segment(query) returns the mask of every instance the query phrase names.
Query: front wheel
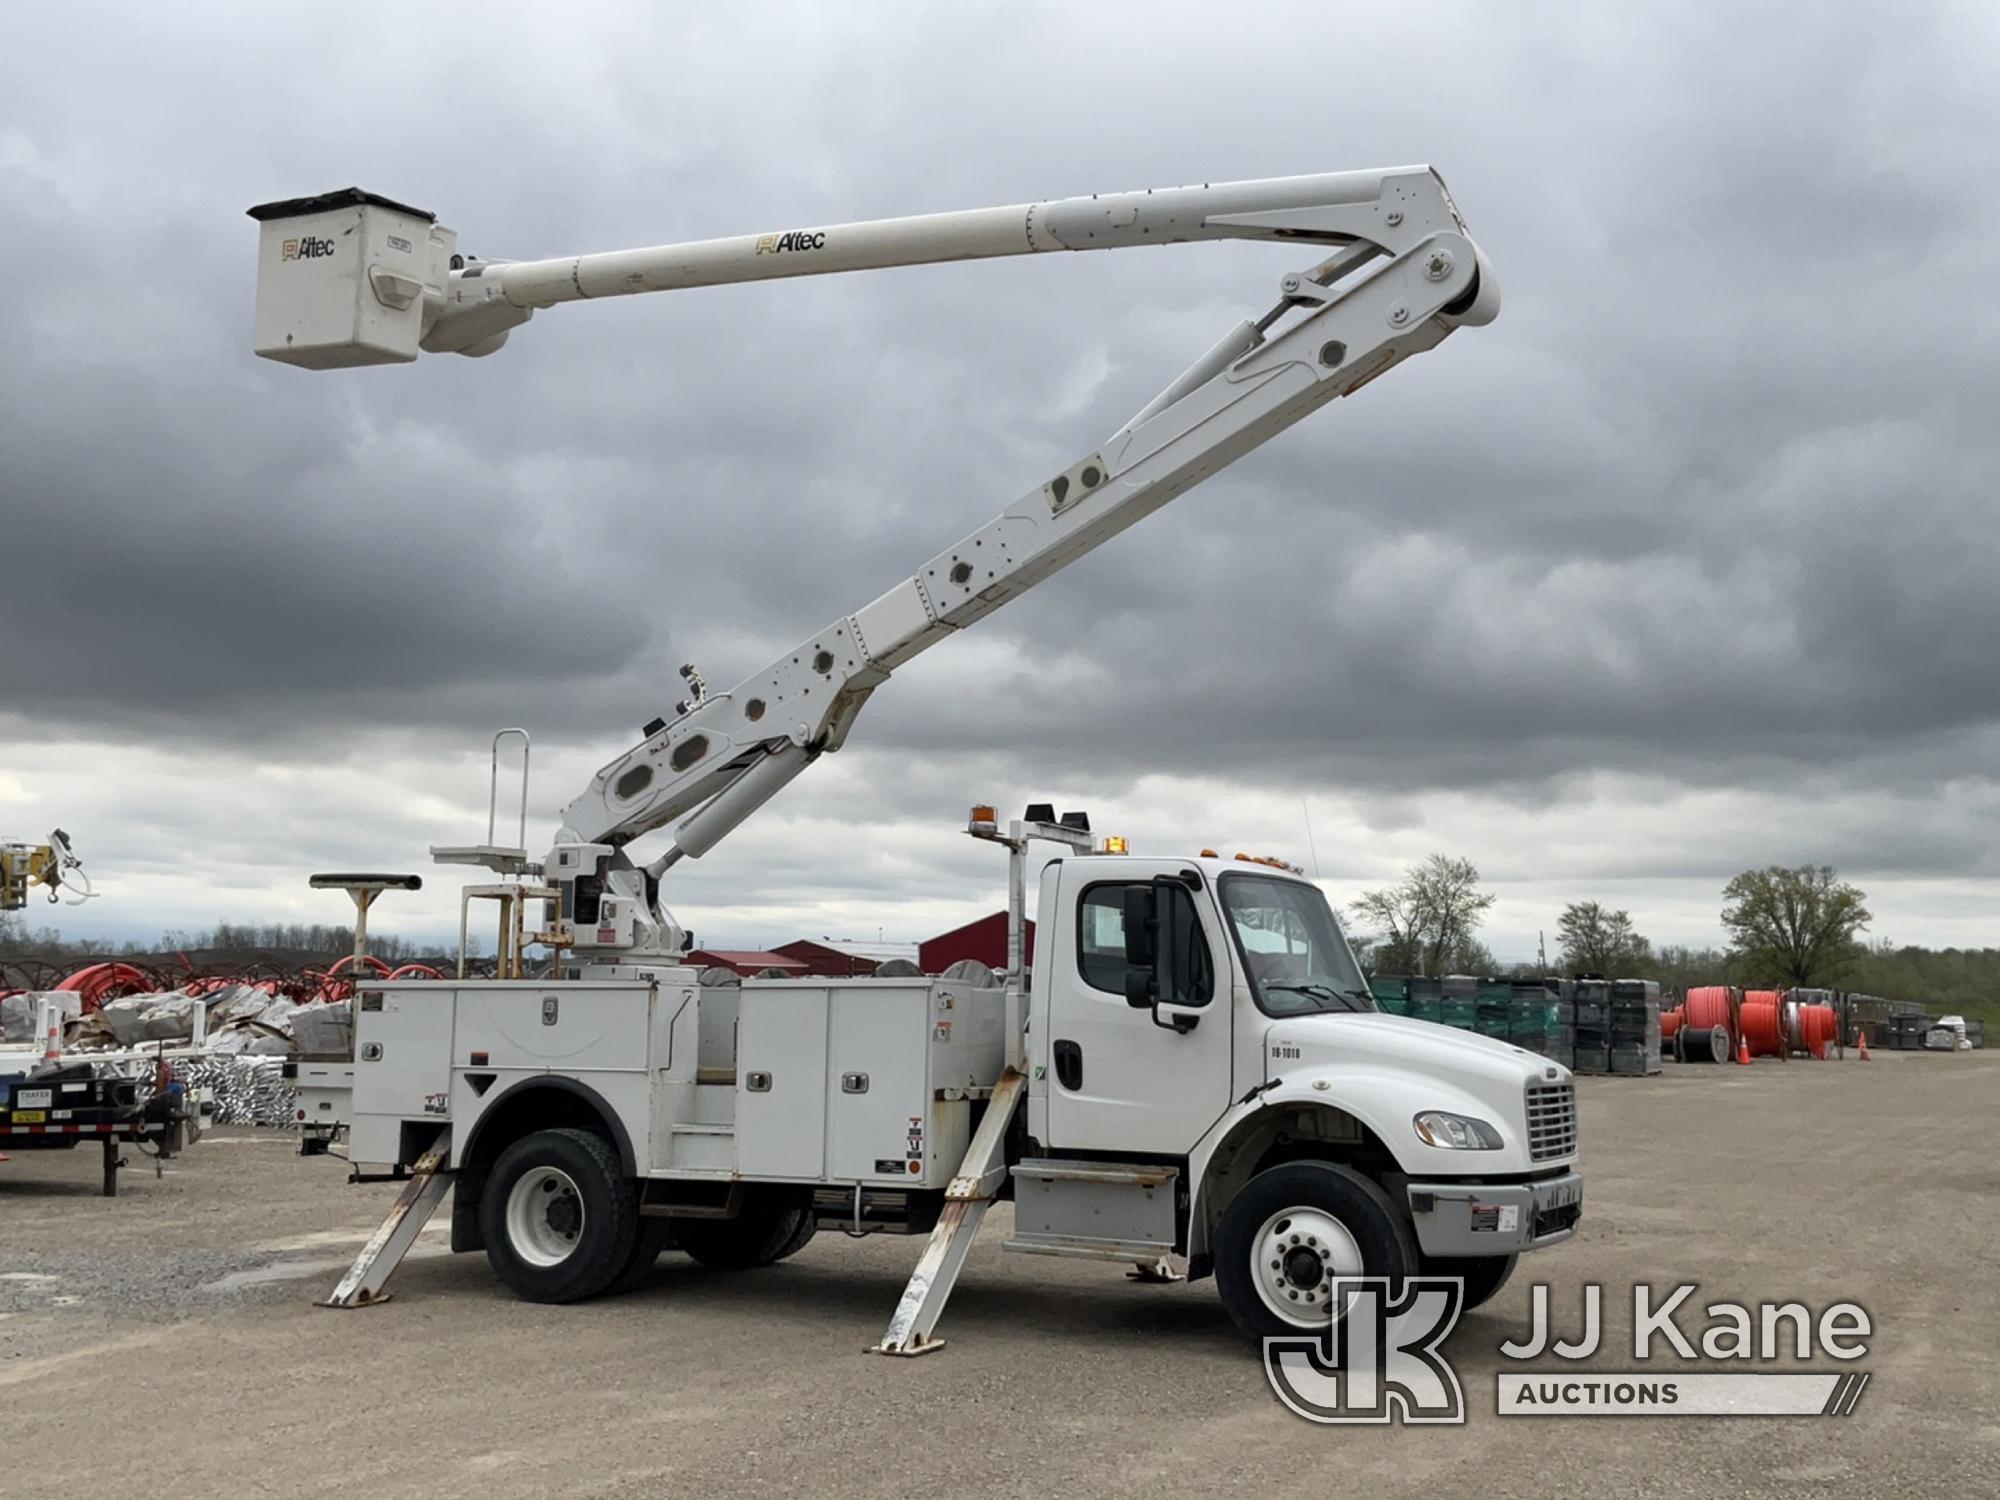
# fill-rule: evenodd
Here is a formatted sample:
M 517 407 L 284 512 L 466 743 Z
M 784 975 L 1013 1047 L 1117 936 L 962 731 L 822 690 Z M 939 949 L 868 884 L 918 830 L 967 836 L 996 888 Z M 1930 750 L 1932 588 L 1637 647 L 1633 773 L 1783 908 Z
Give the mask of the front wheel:
M 1219 1293 L 1234 1323 L 1252 1339 L 1320 1332 L 1329 1325 L 1335 1304 L 1333 1282 L 1342 1277 L 1377 1276 L 1397 1281 L 1415 1271 L 1419 1256 L 1409 1228 L 1378 1185 L 1349 1168 L 1322 1162 L 1291 1162 L 1265 1170 L 1250 1181 L 1225 1210 L 1216 1238 L 1215 1266 Z
M 551 1303 L 575 1302 L 604 1292 L 630 1265 L 639 1228 L 636 1195 L 611 1144 L 590 1131 L 566 1128 L 536 1132 L 510 1145 L 497 1160 L 480 1197 L 480 1226 L 491 1266 L 504 1284 L 526 1300 Z
M 1445 1258 L 1423 1257 L 1421 1269 L 1425 1276 L 1461 1278 L 1464 1283 L 1465 1295 L 1461 1311 L 1469 1311 L 1487 1302 L 1500 1291 L 1510 1277 L 1518 1260 L 1518 1254 L 1466 1258 Z

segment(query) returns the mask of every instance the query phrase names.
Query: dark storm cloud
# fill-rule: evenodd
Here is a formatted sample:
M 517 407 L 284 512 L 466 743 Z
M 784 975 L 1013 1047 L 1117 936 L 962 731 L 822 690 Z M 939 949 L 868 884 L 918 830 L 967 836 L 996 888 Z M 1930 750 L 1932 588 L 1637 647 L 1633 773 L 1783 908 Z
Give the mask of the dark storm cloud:
M 1107 433 L 1239 315 L 1262 310 L 1290 256 L 1233 248 L 961 266 L 553 310 L 493 358 L 315 377 L 249 356 L 253 201 L 355 181 L 436 207 L 476 253 L 527 256 L 1138 185 L 1435 160 L 1506 287 L 1505 313 L 1293 432 L 981 628 L 983 674 L 970 686 L 954 641 L 877 699 L 860 733 L 886 775 L 918 758 L 1038 754 L 1112 784 L 1147 767 L 1362 788 L 1491 787 L 1527 805 L 1579 769 L 1772 787 L 1823 771 L 1901 783 L 1986 774 L 2000 600 L 1992 528 L 1992 199 L 1965 180 L 1994 124 L 1991 22 L 1975 11 L 1901 21 L 1891 42 L 1872 18 L 1596 8 L 1344 18 L 1339 44 L 1301 45 L 1324 13 L 1243 7 L 1221 14 L 931 7 L 861 12 L 731 10 L 729 22 L 645 11 L 581 31 L 434 21 L 392 47 L 339 12 L 122 13 L 84 48 L 74 12 L 37 19 L 15 50 L 0 131 L 0 280 L 12 309 L 0 375 L 0 550 L 27 645 L 0 655 L 0 715 L 97 739 L 166 738 L 187 748 L 292 739 L 336 755 L 342 729 L 431 731 L 460 740 L 515 720 L 576 741 L 616 738 L 667 703 L 684 653 L 722 684 L 865 600 Z

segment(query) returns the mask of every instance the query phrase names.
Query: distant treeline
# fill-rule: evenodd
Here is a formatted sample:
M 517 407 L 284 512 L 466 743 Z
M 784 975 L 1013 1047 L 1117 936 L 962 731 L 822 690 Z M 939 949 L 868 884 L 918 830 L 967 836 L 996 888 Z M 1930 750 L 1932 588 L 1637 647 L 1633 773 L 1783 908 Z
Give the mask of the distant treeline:
M 29 958 L 56 961 L 114 956 L 170 956 L 178 952 L 250 955 L 271 952 L 317 954 L 332 958 L 354 951 L 353 926 L 316 923 L 218 923 L 209 929 L 167 930 L 157 939 L 110 942 L 100 939 L 63 939 L 55 928 L 32 929 L 12 914 L 0 917 L 0 957 Z M 381 933 L 370 928 L 368 950 L 386 961 L 396 963 L 457 957 L 455 944 L 407 940 L 391 933 Z M 480 949 L 475 939 L 469 944 L 475 957 Z

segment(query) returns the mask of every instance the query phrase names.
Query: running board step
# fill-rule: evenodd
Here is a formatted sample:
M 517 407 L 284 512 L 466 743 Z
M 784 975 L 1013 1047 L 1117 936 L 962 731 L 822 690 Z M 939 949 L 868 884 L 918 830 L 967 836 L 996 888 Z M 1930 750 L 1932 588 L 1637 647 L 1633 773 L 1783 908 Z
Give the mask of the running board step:
M 1156 1188 L 1171 1182 L 1178 1176 L 1178 1169 L 1171 1165 L 1029 1158 L 1022 1161 L 1010 1170 L 1017 1183 L 1024 1178 L 1044 1182 L 1072 1182 Z
M 1137 1264 L 1155 1261 L 1174 1250 L 1171 1242 L 1126 1241 L 1065 1236 L 1025 1236 L 1018 1234 L 1004 1241 L 1001 1248 L 1012 1252 L 1132 1263 Z
M 1003 1247 L 1015 1252 L 1134 1262 L 1154 1261 L 1172 1251 L 1178 1238 L 1176 1200 L 1180 1171 L 1173 1165 L 1042 1158 L 1025 1160 L 1014 1166 L 1015 1232 Z

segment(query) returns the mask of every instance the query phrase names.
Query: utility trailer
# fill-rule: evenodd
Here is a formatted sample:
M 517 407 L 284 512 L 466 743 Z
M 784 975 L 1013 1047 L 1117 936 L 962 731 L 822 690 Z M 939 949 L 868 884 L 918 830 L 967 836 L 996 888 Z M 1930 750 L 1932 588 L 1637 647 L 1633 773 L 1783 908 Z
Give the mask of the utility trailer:
M 976 809 L 970 830 L 1011 850 L 1009 980 L 754 981 L 705 988 L 687 961 L 696 944 L 660 898 L 669 873 L 706 853 L 821 757 L 840 750 L 867 700 L 901 665 L 1030 589 L 1311 413 L 1498 313 L 1498 285 L 1437 172 L 1417 166 L 1083 197 L 539 260 L 476 260 L 427 212 L 356 188 L 260 205 L 256 353 L 312 371 L 496 353 L 538 309 L 688 288 L 959 260 L 1246 239 L 1278 244 L 1311 259 L 1278 277 L 1276 303 L 1234 327 L 1118 429 L 887 589 L 716 695 L 687 663 L 682 697 L 568 804 L 547 854 L 496 842 L 497 762 L 486 842 L 431 851 L 497 877 L 465 894 L 502 902 L 497 981 L 363 986 L 357 1002 L 351 1095 L 342 1105 L 337 1062 L 323 1072 L 312 1110 L 348 1122 L 356 1172 L 407 1179 L 398 1204 L 329 1300 L 342 1307 L 381 1300 L 389 1272 L 454 1182 L 453 1246 L 484 1249 L 499 1275 L 524 1297 L 565 1302 L 626 1285 L 669 1243 L 712 1265 L 751 1268 L 791 1255 L 820 1226 L 930 1234 L 881 1351 L 922 1353 L 986 1208 L 1015 1201 L 1014 1251 L 1132 1262 L 1153 1276 L 1179 1255 L 1192 1278 L 1214 1274 L 1234 1320 L 1253 1335 L 1325 1328 L 1338 1279 L 1450 1267 L 1475 1303 L 1500 1286 L 1518 1253 L 1568 1237 L 1581 1210 L 1569 1071 L 1519 1048 L 1377 1013 L 1325 896 L 1295 872 L 1249 861 L 1119 856 L 1040 805 L 1003 831 L 991 808 Z M 1045 949 L 1032 988 L 1019 957 L 1030 842 L 1061 844 L 1036 894 Z M 663 829 L 673 842 L 642 864 L 632 846 Z M 415 876 L 341 877 L 385 889 Z
M 69 1150 L 90 1142 L 101 1146 L 103 1197 L 117 1196 L 119 1171 L 126 1165 L 120 1147 L 130 1144 L 154 1157 L 155 1166 L 178 1155 L 200 1136 L 200 1097 L 170 1077 L 170 1064 L 179 1053 L 156 1048 L 63 1057 L 60 1052 L 60 1013 L 52 1001 L 41 1005 L 37 1029 L 51 1040 L 37 1050 L 0 1049 L 0 1151 Z

